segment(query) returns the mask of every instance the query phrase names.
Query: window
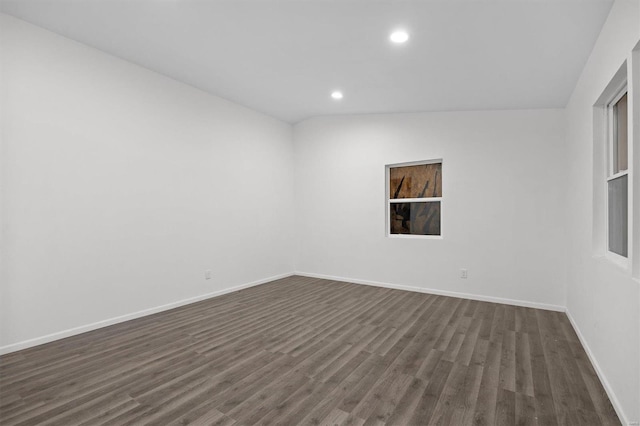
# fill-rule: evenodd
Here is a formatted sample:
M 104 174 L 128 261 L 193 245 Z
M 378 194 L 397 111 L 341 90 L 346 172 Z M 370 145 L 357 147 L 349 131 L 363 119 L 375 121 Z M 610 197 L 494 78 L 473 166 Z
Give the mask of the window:
M 607 196 L 608 200 L 607 213 L 608 222 L 607 243 L 608 251 L 623 257 L 628 257 L 628 126 L 627 89 L 625 86 L 607 106 L 608 124 L 608 147 Z
M 442 171 L 442 160 L 432 160 L 419 162 L 390 165 L 386 166 L 387 170 L 387 236 L 409 236 L 436 237 L 441 236 Z

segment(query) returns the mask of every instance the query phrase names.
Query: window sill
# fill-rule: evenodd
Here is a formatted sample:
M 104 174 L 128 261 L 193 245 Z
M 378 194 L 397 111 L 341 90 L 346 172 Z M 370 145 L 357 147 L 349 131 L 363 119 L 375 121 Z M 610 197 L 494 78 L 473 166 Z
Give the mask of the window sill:
M 388 234 L 387 237 L 393 239 L 415 239 L 436 240 L 441 240 L 444 238 L 440 235 L 422 235 L 400 234 Z
M 629 271 L 629 259 L 625 257 L 619 255 L 612 252 L 607 251 L 602 258 L 625 271 Z

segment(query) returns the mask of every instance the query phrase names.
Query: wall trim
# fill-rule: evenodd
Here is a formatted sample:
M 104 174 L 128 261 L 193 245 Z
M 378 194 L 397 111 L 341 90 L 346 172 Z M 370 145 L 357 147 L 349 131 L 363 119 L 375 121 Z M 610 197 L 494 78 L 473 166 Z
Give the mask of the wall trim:
M 597 360 L 590 348 L 585 338 L 581 332 L 575 320 L 571 314 L 568 308 L 566 308 L 565 312 L 583 347 L 590 361 L 596 372 L 598 377 L 604 388 L 619 418 L 623 425 L 632 426 L 640 425 L 640 423 L 636 421 L 630 421 L 625 415 L 621 405 L 608 381 Z
M 409 291 L 454 297 L 481 301 L 504 304 L 548 310 L 560 312 L 565 312 L 566 308 L 564 306 L 504 298 L 450 291 L 436 289 L 394 284 L 374 281 L 340 277 L 321 274 L 302 272 L 296 271 L 294 275 L 352 283 L 380 287 Z
M 209 293 L 150 308 L 100 321 L 34 338 L 0 347 L 0 355 L 6 354 L 29 348 L 47 343 L 83 333 L 157 313 L 219 296 L 284 278 L 294 275 L 294 273 L 286 273 L 277 275 Z

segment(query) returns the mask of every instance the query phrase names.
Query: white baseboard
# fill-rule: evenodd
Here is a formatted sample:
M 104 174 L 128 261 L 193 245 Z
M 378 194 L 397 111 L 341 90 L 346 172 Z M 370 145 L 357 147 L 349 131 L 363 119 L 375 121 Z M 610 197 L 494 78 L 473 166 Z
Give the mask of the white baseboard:
M 623 425 L 634 426 L 640 423 L 636 421 L 629 421 L 625 415 L 621 405 L 598 363 L 586 340 L 582 334 L 577 324 L 568 309 L 566 309 L 566 314 L 581 343 L 603 386 L 619 418 Z
M 439 295 L 468 299 L 489 302 L 541 309 L 561 312 L 565 312 L 566 308 L 562 306 L 549 304 L 511 299 L 450 291 L 394 284 L 365 280 L 332 276 L 320 274 L 301 272 L 298 271 L 294 274 L 307 277 L 331 280 L 380 287 L 409 291 Z
M 293 273 L 285 273 L 221 290 L 151 308 L 128 314 L 73 328 L 43 336 L 23 341 L 0 347 L 0 355 L 6 354 L 72 336 L 101 328 L 123 322 L 157 313 L 218 296 L 284 278 L 294 275 Z

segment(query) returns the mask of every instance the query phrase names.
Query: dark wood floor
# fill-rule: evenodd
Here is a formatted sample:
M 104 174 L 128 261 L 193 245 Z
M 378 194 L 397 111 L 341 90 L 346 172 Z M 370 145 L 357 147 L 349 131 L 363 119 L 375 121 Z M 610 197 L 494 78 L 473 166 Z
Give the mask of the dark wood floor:
M 562 313 L 299 277 L 292 277 L 0 357 L 0 424 L 5 425 L 275 424 L 424 425 L 620 425 L 619 421 L 566 316 Z

